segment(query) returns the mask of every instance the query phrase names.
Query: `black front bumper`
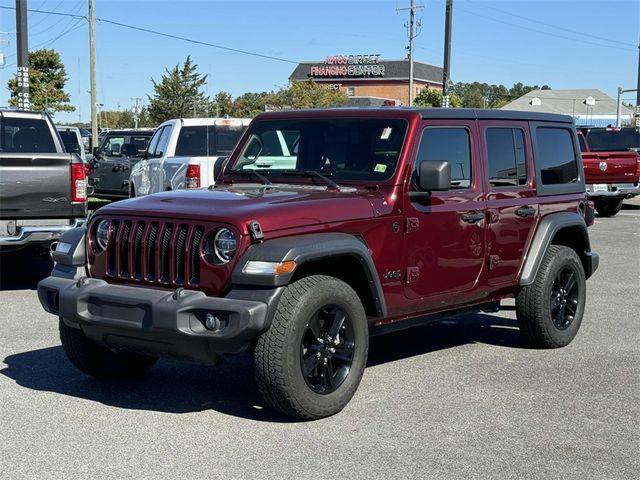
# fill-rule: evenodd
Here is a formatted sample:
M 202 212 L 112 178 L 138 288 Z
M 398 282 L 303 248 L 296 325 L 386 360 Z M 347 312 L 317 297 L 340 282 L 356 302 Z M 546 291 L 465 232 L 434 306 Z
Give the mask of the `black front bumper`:
M 221 355 L 242 352 L 269 327 L 274 306 L 280 293 L 279 289 L 256 291 L 238 291 L 232 299 L 232 292 L 224 298 L 206 296 L 203 292 L 179 289 L 173 292 L 165 290 L 109 284 L 103 280 L 88 278 L 66 278 L 56 275 L 55 268 L 53 275 L 38 283 L 38 293 L 41 304 L 48 312 L 59 316 L 67 325 L 82 329 L 87 337 L 110 348 L 132 351 L 151 355 L 175 357 L 205 363 L 215 363 Z M 213 315 L 214 322 L 213 330 L 206 327 L 206 315 Z

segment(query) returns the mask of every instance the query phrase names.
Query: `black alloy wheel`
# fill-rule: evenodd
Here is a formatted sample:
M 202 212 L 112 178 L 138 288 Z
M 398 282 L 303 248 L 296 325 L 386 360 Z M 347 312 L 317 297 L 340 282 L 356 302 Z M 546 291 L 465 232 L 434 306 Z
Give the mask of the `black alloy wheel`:
M 550 297 L 550 305 L 551 315 L 553 323 L 558 330 L 566 330 L 573 322 L 575 318 L 579 301 L 578 295 L 579 295 L 578 283 L 574 272 L 568 268 L 562 268 L 557 274 L 552 285 Z
M 316 393 L 327 394 L 336 390 L 343 382 L 349 373 L 353 360 L 355 348 L 355 337 L 349 316 L 343 309 L 336 305 L 327 305 L 315 313 L 307 325 L 302 339 L 300 353 L 300 363 L 304 379 L 308 386 Z

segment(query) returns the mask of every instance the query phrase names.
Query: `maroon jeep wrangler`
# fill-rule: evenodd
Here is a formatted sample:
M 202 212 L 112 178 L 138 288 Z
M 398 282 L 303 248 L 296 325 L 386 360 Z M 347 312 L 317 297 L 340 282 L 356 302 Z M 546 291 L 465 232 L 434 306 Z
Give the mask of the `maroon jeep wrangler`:
M 558 115 L 457 109 L 393 109 L 385 108 L 271 112 L 256 117 L 230 156 L 215 186 L 198 190 L 162 193 L 115 203 L 98 210 L 87 227 L 66 234 L 55 253 L 55 269 L 37 288 L 44 309 L 58 316 L 61 339 L 66 355 L 79 370 L 96 377 L 140 376 L 162 355 L 213 364 L 223 355 L 254 351 L 256 383 L 269 406 L 299 418 L 314 419 L 336 414 L 349 402 L 360 382 L 367 360 L 369 335 L 410 327 L 465 311 L 497 311 L 503 298 L 515 297 L 519 327 L 532 346 L 551 349 L 569 344 L 578 332 L 585 308 L 586 281 L 598 267 L 598 255 L 591 251 L 587 228 L 594 218 L 587 202 L 579 147 L 571 117 Z

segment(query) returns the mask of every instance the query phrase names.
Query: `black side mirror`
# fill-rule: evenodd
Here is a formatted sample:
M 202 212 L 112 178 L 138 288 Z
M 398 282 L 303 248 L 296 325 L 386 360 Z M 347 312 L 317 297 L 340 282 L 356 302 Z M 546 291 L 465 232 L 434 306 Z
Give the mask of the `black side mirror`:
M 98 158 L 100 155 L 99 156 L 100 151 L 99 147 L 93 147 L 92 151 L 94 158 Z
M 432 191 L 448 191 L 451 187 L 451 178 L 450 163 L 447 161 L 430 161 L 424 160 L 420 162 L 416 171 L 417 175 L 417 180 L 419 191 L 413 191 L 408 193 L 411 200 L 422 200 L 430 198 Z

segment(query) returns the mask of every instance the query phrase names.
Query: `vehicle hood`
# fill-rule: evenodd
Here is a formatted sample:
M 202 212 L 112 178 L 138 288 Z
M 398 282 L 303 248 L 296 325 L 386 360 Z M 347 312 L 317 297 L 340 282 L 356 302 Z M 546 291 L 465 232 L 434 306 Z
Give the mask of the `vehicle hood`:
M 238 184 L 230 186 L 224 185 L 209 189 L 187 190 L 164 192 L 113 203 L 100 209 L 96 215 L 123 216 L 145 216 L 172 219 L 189 219 L 199 221 L 231 224 L 236 226 L 243 234 L 247 234 L 247 223 L 256 219 L 264 232 L 282 229 L 371 218 L 375 215 L 372 202 L 381 200 L 381 192 L 347 188 L 343 188 L 339 191 L 311 185 L 277 185 L 266 186 L 254 184 Z

